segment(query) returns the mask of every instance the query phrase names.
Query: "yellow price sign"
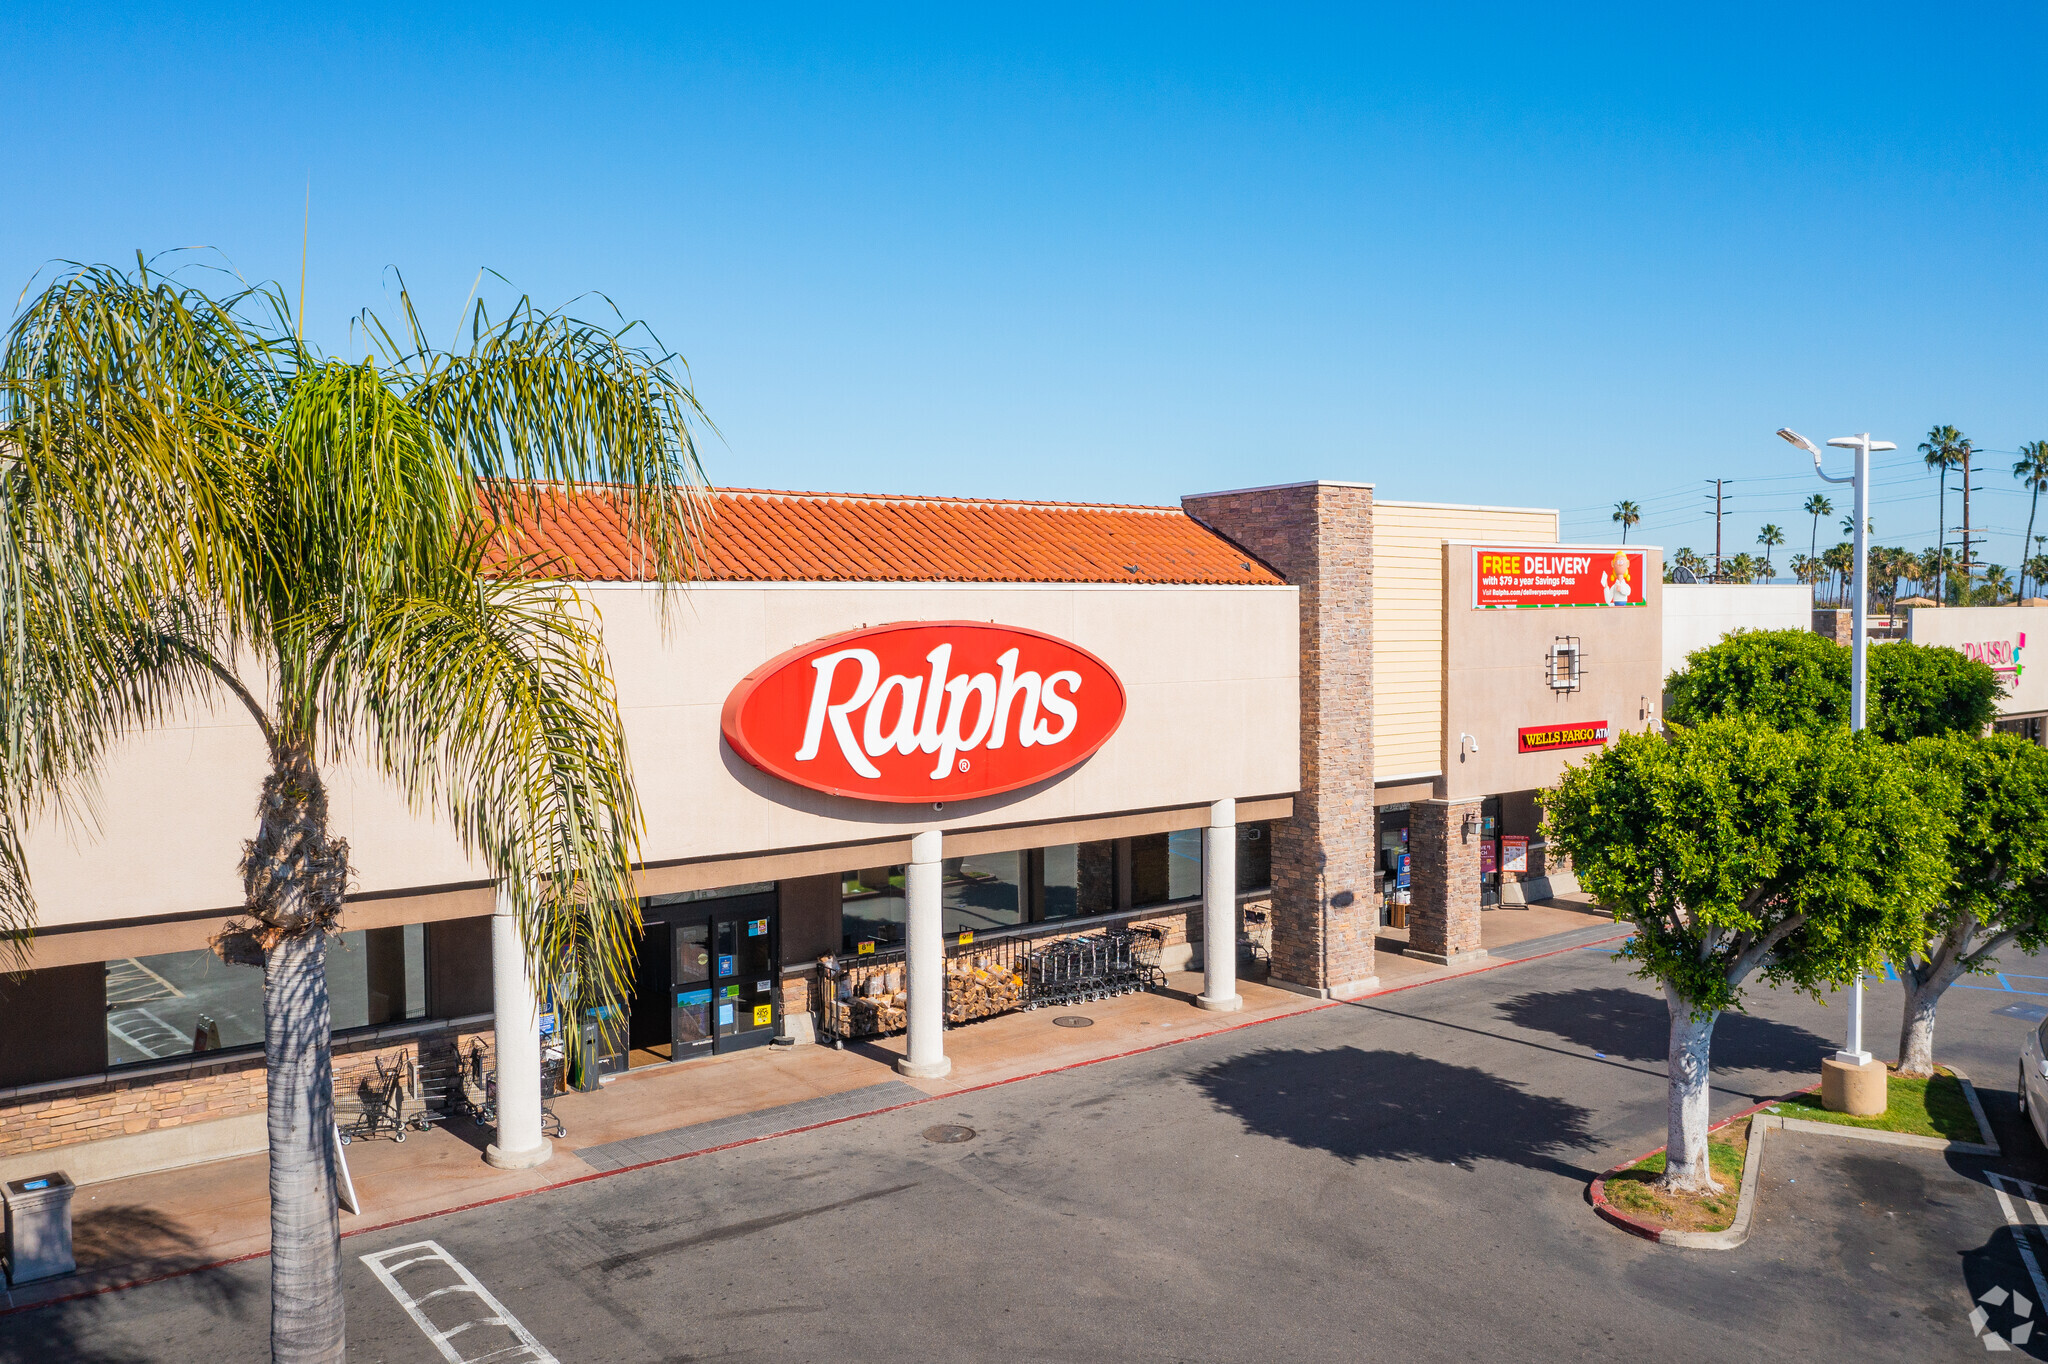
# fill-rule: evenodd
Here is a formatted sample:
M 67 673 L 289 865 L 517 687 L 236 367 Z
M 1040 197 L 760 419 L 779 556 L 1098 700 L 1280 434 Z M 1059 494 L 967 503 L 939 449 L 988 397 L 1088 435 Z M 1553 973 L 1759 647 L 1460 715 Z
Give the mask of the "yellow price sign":
M 958 936 L 958 941 L 959 945 L 968 945 L 972 943 L 974 939 L 974 935 L 972 931 L 961 931 Z
M 873 940 L 858 942 L 856 951 L 858 955 L 870 955 L 874 953 L 875 949 L 875 944 Z
M 753 1010 L 753 1025 L 758 1027 L 769 1025 L 772 1021 L 772 1005 L 756 1005 Z

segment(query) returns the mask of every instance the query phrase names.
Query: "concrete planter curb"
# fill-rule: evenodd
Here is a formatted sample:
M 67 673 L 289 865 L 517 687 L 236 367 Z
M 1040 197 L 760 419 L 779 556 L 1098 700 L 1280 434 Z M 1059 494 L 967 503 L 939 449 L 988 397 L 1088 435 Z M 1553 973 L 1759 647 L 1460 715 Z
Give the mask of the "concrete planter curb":
M 1606 1199 L 1605 1182 L 1662 1150 L 1662 1146 L 1606 1170 L 1589 1185 L 1589 1199 L 1597 1215 L 1626 1232 L 1661 1245 L 1692 1249 L 1727 1250 L 1741 1246 L 1749 1236 L 1758 1192 L 1767 1132 L 1782 1131 L 1837 1137 L 1960 1155 L 1998 1156 L 2002 1154 L 1971 1081 L 1959 1068 L 1943 1067 L 1960 1082 L 1983 1141 L 1979 1143 L 1950 1141 L 1943 1138 L 1888 1132 L 1770 1114 L 1761 1111 L 1796 1095 L 1814 1093 L 1818 1085 L 1757 1105 L 1711 1126 L 1710 1133 L 1748 1117 L 1752 1120 L 1736 1214 L 1729 1228 L 1714 1232 L 1691 1232 L 1658 1226 L 1625 1213 Z

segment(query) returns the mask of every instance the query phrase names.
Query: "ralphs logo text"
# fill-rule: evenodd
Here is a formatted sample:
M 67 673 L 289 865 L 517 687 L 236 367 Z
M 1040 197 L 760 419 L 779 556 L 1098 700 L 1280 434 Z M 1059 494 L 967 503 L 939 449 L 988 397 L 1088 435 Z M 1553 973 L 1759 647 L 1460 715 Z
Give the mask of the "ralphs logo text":
M 722 717 L 723 736 L 736 754 L 765 772 L 819 791 L 889 802 L 946 801 L 1001 793 L 1041 781 L 1080 763 L 1102 746 L 1122 720 L 1126 702 L 1121 681 L 1105 663 L 1078 646 L 1038 632 L 978 621 L 896 623 L 839 634 L 789 651 L 749 673 L 727 698 Z

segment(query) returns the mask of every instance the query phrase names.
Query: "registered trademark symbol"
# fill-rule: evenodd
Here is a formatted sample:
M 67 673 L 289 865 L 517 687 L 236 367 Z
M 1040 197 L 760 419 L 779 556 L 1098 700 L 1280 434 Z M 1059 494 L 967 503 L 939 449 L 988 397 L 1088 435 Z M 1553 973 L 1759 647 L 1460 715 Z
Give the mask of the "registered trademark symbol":
M 958 771 L 964 773 L 970 770 L 970 763 L 968 759 L 963 758 L 958 761 Z

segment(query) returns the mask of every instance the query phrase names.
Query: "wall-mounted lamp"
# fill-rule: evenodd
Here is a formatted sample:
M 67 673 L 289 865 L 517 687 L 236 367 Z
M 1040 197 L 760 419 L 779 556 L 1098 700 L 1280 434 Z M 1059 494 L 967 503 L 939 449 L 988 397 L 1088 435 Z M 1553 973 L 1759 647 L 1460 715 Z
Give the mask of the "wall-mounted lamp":
M 1469 843 L 1479 822 L 1479 818 L 1475 813 L 1468 811 L 1462 819 L 1460 830 L 1462 840 Z

